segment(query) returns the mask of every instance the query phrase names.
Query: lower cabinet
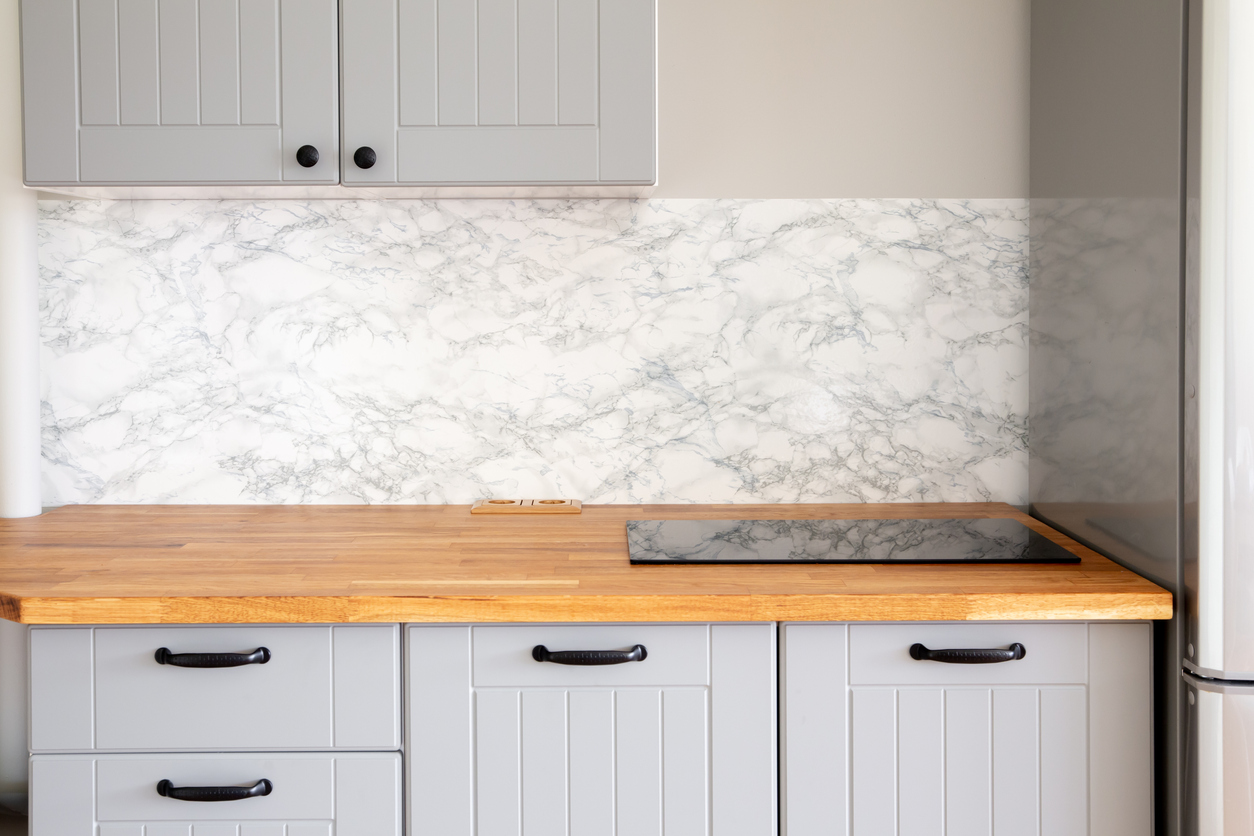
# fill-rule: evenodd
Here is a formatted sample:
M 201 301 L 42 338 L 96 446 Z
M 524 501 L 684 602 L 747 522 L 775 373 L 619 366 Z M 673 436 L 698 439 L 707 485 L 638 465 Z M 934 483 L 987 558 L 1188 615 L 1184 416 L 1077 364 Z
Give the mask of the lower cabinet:
M 407 631 L 407 769 L 409 833 L 413 836 L 662 836 L 770 836 L 777 831 L 776 625 L 772 624 L 412 626 Z
M 31 836 L 571 836 L 960 836 L 1153 836 L 1152 634 L 1148 623 L 856 623 L 407 625 L 395 625 L 34 628 L 31 632 Z
M 786 836 L 1151 836 L 1153 829 L 1153 723 L 1151 697 L 1151 636 L 1149 624 L 788 624 L 781 627 L 783 825 Z
M 333 836 L 401 836 L 401 757 L 399 753 L 288 754 L 245 755 L 207 754 L 155 755 L 36 755 L 31 760 L 30 834 L 37 836 Z

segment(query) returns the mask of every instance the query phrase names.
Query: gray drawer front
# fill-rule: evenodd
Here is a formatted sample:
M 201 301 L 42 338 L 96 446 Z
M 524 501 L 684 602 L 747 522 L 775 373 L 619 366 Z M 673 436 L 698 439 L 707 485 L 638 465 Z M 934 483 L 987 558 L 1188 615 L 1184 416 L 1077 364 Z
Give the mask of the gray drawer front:
M 44 755 L 31 758 L 31 835 L 36 836 L 66 836 L 98 832 L 103 836 L 211 836 L 242 834 L 304 836 L 328 836 L 332 833 L 398 836 L 401 832 L 401 757 L 398 753 L 266 754 L 246 756 L 214 754 L 184 755 Z M 221 803 L 193 803 L 160 796 L 155 789 L 160 780 L 169 780 L 176 786 L 249 786 L 263 777 L 273 784 L 268 796 Z
M 1027 624 L 1014 622 L 975 624 L 856 624 L 849 627 L 850 685 L 1072 684 L 1084 684 L 1087 680 L 1087 624 Z M 1005 648 L 1016 642 L 1024 645 L 1027 654 L 1022 659 L 994 664 L 953 664 L 912 659 L 908 650 L 916 641 L 931 649 L 966 649 Z
M 477 626 L 473 628 L 473 685 L 478 686 L 539 686 L 558 687 L 652 685 L 661 686 L 700 686 L 709 684 L 709 628 L 705 625 L 635 625 L 545 625 Z M 578 666 L 537 662 L 532 656 L 533 647 L 543 645 L 551 651 L 588 650 L 628 650 L 638 644 L 645 646 L 648 654 L 644 661 L 602 666 Z
M 400 706 L 399 633 L 398 625 L 340 625 L 336 626 L 238 626 L 39 628 L 32 630 L 32 751 L 142 750 L 147 751 L 263 751 L 317 749 L 399 749 Z M 268 663 L 226 668 L 189 668 L 158 664 L 154 653 L 163 646 L 174 653 L 239 653 L 265 647 L 271 652 Z

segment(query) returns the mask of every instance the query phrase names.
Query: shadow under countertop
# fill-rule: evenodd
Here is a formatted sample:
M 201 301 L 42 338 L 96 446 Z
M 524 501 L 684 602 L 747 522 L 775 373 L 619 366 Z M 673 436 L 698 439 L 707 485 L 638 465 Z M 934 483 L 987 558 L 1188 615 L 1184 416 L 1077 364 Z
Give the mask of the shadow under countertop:
M 26 836 L 28 829 L 27 818 L 4 809 L 0 807 L 0 836 Z

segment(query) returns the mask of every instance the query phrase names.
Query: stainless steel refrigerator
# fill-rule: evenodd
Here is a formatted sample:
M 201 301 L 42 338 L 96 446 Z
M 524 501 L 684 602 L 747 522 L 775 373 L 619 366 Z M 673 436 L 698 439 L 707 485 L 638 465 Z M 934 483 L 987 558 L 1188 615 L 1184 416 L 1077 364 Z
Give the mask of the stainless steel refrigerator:
M 1196 344 L 1185 367 L 1186 394 L 1197 422 L 1186 427 L 1185 450 L 1196 450 L 1196 463 L 1186 471 L 1186 479 L 1197 479 L 1196 527 L 1184 552 L 1186 724 L 1185 821 L 1197 834 L 1254 835 L 1254 4 L 1247 0 L 1205 0 L 1191 14 L 1191 85 L 1189 173 L 1198 185 L 1190 190 L 1189 210 L 1198 220 L 1186 243 L 1186 310 L 1191 312 L 1185 337 Z
M 1254 836 L 1254 0 L 1032 0 L 1030 355 L 1030 511 L 1176 593 L 1176 618 L 1156 625 L 1156 834 Z

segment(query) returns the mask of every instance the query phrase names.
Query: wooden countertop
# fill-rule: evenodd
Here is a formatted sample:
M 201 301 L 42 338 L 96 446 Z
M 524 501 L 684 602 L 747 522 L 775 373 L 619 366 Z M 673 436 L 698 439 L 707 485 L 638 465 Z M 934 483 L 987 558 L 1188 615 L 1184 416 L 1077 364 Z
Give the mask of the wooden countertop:
M 827 505 L 653 505 L 585 506 L 582 515 L 532 516 L 470 515 L 468 506 L 69 506 L 30 519 L 0 520 L 0 617 L 31 624 L 178 623 L 665 621 L 1165 619 L 1172 615 L 1171 594 L 1004 504 L 936 504 Z M 735 518 L 902 518 L 1009 517 L 1021 520 L 1082 557 L 1075 565 L 944 565 L 630 566 L 624 523 L 629 519 Z

